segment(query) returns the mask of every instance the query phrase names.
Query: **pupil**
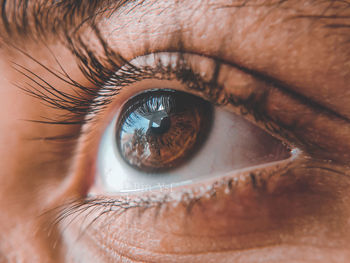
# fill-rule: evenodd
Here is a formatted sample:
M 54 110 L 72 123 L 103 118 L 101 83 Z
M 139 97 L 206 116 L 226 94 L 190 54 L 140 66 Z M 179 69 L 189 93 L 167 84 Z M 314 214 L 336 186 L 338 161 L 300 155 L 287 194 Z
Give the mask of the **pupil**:
M 170 119 L 165 112 L 166 116 L 156 116 L 159 114 L 155 114 L 154 118 L 151 120 L 150 121 L 150 129 L 153 133 L 158 134 L 163 134 L 167 132 L 170 128 Z

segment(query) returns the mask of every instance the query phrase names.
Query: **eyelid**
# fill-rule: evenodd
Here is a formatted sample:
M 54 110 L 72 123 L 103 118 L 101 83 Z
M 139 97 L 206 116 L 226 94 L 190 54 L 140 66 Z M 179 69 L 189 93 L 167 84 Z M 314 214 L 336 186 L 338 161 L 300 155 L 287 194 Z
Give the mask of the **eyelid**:
M 304 142 L 300 142 L 294 135 L 293 126 L 287 127 L 280 125 L 289 118 L 281 119 L 275 118 L 284 113 L 279 110 L 276 111 L 275 107 L 283 101 L 285 109 L 288 108 L 287 114 L 293 112 L 289 105 L 304 107 L 300 102 L 295 101 L 289 96 L 285 94 L 272 83 L 267 82 L 251 75 L 239 69 L 207 57 L 198 55 L 167 52 L 161 52 L 138 57 L 128 63 L 113 75 L 100 90 L 101 99 L 106 98 L 112 102 L 115 98 L 119 106 L 131 96 L 148 89 L 160 88 L 169 88 L 169 83 L 176 81 L 175 87 L 202 97 L 229 110 L 245 116 L 245 117 L 277 137 L 291 145 L 295 144 L 299 146 L 303 146 Z M 116 111 L 112 109 L 110 111 L 114 116 Z M 124 100 L 123 98 L 117 96 L 124 96 Z M 310 110 L 310 107 L 305 108 Z
M 285 141 L 290 138 L 289 142 L 294 143 L 296 140 L 292 137 L 293 133 L 281 133 L 289 130 L 284 127 L 279 126 L 284 120 L 275 119 L 273 115 L 267 115 L 272 113 L 276 116 L 284 116 L 280 113 L 288 114 L 293 113 L 292 109 L 282 113 L 279 108 L 275 108 L 274 103 L 293 102 L 289 107 L 294 107 L 301 104 L 279 90 L 272 83 L 268 83 L 229 65 L 219 62 L 207 57 L 190 54 L 169 53 L 160 53 L 167 56 L 167 61 L 172 63 L 175 68 L 163 66 L 170 65 L 156 59 L 157 54 L 151 54 L 153 60 L 146 57 L 139 57 L 124 66 L 107 81 L 105 86 L 100 89 L 99 93 L 102 97 L 97 99 L 106 98 L 112 104 L 102 110 L 104 111 L 96 114 L 95 118 L 102 119 L 109 112 L 113 117 L 115 113 L 115 106 L 120 107 L 123 100 L 145 89 L 156 88 L 152 85 L 157 81 L 160 89 L 164 83 L 170 84 L 175 78 L 175 82 L 182 84 L 183 90 L 203 97 L 209 99 L 214 97 L 219 98 L 216 103 L 245 117 L 252 120 L 255 124 L 263 127 L 275 136 L 280 138 Z M 77 181 L 85 181 L 87 173 L 91 174 L 92 167 L 83 162 L 79 165 L 79 173 Z M 95 131 L 101 131 L 105 128 L 98 122 L 90 122 L 86 130 L 94 131 L 95 138 L 100 135 Z M 92 156 L 97 152 L 97 148 L 90 145 L 80 151 L 83 152 L 91 152 L 90 158 L 87 163 L 94 161 Z M 186 74 L 178 74 L 183 72 L 191 73 L 191 76 L 202 82 L 202 85 L 192 85 L 191 79 L 185 78 Z M 212 88 L 216 83 L 219 93 L 212 93 Z M 201 74 L 201 69 L 209 69 Z M 301 105 L 310 111 L 310 107 Z M 300 112 L 294 112 L 296 118 Z M 179 88 L 182 85 L 174 85 Z M 269 99 L 272 104 L 269 104 Z M 218 94 L 222 96 L 215 96 Z
M 219 81 L 228 83 L 227 77 L 231 79 L 230 85 L 236 85 L 238 90 L 242 90 L 242 94 L 247 94 L 249 86 L 256 86 L 260 83 L 254 77 L 240 70 L 216 61 L 208 57 L 191 54 L 174 53 L 169 52 L 165 53 L 156 53 L 136 58 L 128 63 L 112 76 L 100 90 L 98 100 L 106 98 L 112 103 L 102 111 L 93 116 L 98 121 L 89 123 L 86 129 L 92 131 L 92 134 L 87 134 L 87 138 L 94 138 L 95 146 L 91 146 L 87 147 L 85 152 L 89 152 L 89 159 L 88 163 L 95 163 L 95 157 L 97 154 L 97 146 L 99 139 L 111 120 L 117 116 L 124 103 L 137 94 L 146 90 L 165 89 L 174 89 L 186 91 L 205 98 L 218 105 L 224 106 L 226 93 L 222 85 L 218 84 Z M 88 165 L 81 164 L 79 173 L 82 181 L 86 174 L 95 174 L 96 167 L 92 167 Z M 231 109 L 237 107 L 236 105 L 230 105 Z
M 100 90 L 95 101 L 103 105 L 101 113 L 94 107 L 97 103 L 93 103 L 90 118 L 97 121 L 92 121 L 85 130 L 93 132 L 95 138 L 101 136 L 96 131 L 101 133 L 126 100 L 137 93 L 148 89 L 163 88 L 169 88 L 178 89 L 195 94 L 209 100 L 213 103 L 244 117 L 267 131 L 274 136 L 289 144 L 290 148 L 300 148 L 305 152 L 311 146 L 302 137 L 306 127 L 297 127 L 292 118 L 299 118 L 303 112 L 309 112 L 311 119 L 321 115 L 310 106 L 306 105 L 287 94 L 270 82 L 265 81 L 229 64 L 204 56 L 174 52 L 160 52 L 138 57 L 127 63 L 111 76 Z M 90 151 L 92 156 L 96 154 L 97 148 L 90 147 L 85 151 Z M 91 174 L 82 164 L 81 169 Z M 309 131 L 308 135 L 314 135 Z M 104 125 L 100 120 L 104 120 Z M 286 125 L 288 121 L 292 123 Z
M 109 107 L 116 108 L 109 111 L 113 113 L 109 119 L 111 120 L 117 108 L 121 106 L 120 101 L 124 101 L 129 97 L 133 96 L 139 92 L 149 89 L 162 88 L 162 83 L 157 83 L 157 81 L 165 81 L 166 88 L 179 89 L 201 97 L 209 101 L 215 105 L 242 116 L 259 126 L 281 140 L 291 145 L 293 144 L 293 140 L 287 140 L 285 134 L 282 134 L 280 126 L 272 122 L 272 118 L 267 114 L 267 106 L 266 102 L 269 90 L 273 88 L 273 84 L 264 81 L 240 69 L 209 57 L 189 53 L 169 52 L 159 52 L 138 57 L 127 63 L 111 76 L 104 86 L 100 88 L 98 99 L 108 100 L 108 104 L 113 101 L 115 96 L 115 100 L 119 106 Z M 94 109 L 92 111 L 99 115 L 98 110 Z M 179 83 L 173 86 L 172 81 Z

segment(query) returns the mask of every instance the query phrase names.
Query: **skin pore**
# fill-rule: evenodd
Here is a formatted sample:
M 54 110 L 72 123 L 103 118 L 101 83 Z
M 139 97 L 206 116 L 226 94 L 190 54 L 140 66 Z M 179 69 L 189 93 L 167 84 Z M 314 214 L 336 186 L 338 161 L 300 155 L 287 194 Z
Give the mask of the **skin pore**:
M 350 257 L 350 170 L 348 163 L 350 156 L 350 92 L 348 86 L 350 80 L 349 25 L 350 5 L 343 1 L 268 1 L 264 0 L 236 1 L 171 1 L 155 0 L 130 2 L 106 1 L 63 1 L 49 2 L 29 1 L 27 8 L 22 10 L 22 3 L 18 3 L 17 17 L 7 1 L 2 1 L 0 81 L 0 118 L 1 122 L 0 145 L 0 231 L 0 262 L 301 262 L 347 262 Z M 210 100 L 208 93 L 188 89 L 182 81 L 151 79 L 134 81 L 126 86 L 100 111 L 91 111 L 101 86 L 122 66 L 136 57 L 159 52 L 175 52 L 208 57 L 222 66 L 217 82 L 225 92 L 227 101 L 221 107 L 244 118 L 300 152 L 294 159 L 217 177 L 166 190 L 166 194 L 157 191 L 125 196 L 107 193 L 94 185 L 94 165 L 102 135 L 113 117 L 131 96 L 154 85 L 182 90 Z M 248 106 L 235 105 L 232 98 L 251 101 Z M 213 75 L 210 62 L 207 67 L 208 83 Z M 81 98 L 80 104 L 69 100 L 74 96 Z M 76 123 L 67 125 L 67 119 Z

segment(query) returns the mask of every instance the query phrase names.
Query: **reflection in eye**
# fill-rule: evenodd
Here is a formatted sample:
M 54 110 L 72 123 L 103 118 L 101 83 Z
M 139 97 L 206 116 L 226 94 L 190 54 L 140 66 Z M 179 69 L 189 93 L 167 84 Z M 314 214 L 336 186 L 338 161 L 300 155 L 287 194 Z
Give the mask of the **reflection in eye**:
M 154 91 L 141 94 L 129 100 L 117 125 L 117 132 L 116 139 L 119 150 L 125 161 L 133 167 L 137 168 L 141 171 L 157 172 L 171 168 L 177 168 L 185 159 L 190 157 L 194 150 L 200 146 L 203 141 L 211 122 L 211 107 L 210 103 L 192 95 L 177 91 L 168 90 L 166 91 Z

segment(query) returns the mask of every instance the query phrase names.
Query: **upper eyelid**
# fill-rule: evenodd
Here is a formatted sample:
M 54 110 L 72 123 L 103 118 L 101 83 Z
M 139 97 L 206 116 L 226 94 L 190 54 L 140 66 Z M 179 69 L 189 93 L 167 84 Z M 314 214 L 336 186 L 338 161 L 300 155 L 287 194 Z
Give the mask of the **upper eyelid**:
M 67 73 L 63 71 L 63 76 L 58 75 L 47 67 L 24 52 L 20 50 L 23 54 L 27 56 L 46 70 L 50 74 L 52 74 L 74 88 L 81 93 L 79 97 L 69 95 L 46 82 L 44 78 L 37 75 L 26 68 L 16 65 L 18 71 L 24 75 L 36 85 L 45 90 L 51 95 L 38 94 L 39 90 L 33 90 L 30 88 L 22 88 L 31 95 L 40 99 L 44 100 L 53 107 L 66 110 L 71 113 L 65 121 L 64 119 L 53 121 L 42 121 L 42 122 L 62 124 L 76 124 L 87 121 L 86 116 L 96 112 L 100 108 L 110 103 L 113 96 L 119 92 L 119 87 L 132 84 L 132 82 L 145 78 L 156 78 L 152 75 L 159 72 L 154 69 L 148 72 L 124 60 L 119 54 L 111 52 L 108 61 L 102 61 L 98 59 L 104 59 L 99 57 L 91 58 L 94 63 L 85 63 L 83 69 L 85 74 L 90 80 L 94 87 L 86 87 L 71 79 Z M 275 85 L 276 81 L 260 74 L 243 68 L 237 65 L 215 58 L 201 56 L 203 57 L 215 61 L 211 79 L 204 82 L 199 75 L 196 78 L 197 84 L 210 86 L 204 94 L 210 100 L 215 102 L 222 93 L 222 89 L 216 84 L 221 65 L 228 65 L 241 72 L 267 82 L 272 85 Z M 122 64 L 127 68 L 126 76 L 127 82 L 125 82 L 123 74 L 118 76 L 115 72 L 124 72 Z M 133 78 L 129 78 L 132 71 L 139 76 Z M 85 116 L 84 118 L 79 117 L 78 123 L 73 116 L 81 116 Z M 194 53 L 186 53 L 187 55 L 202 56 Z M 104 72 L 105 76 L 101 77 L 98 72 Z M 107 88 L 105 84 L 109 84 L 113 88 Z M 104 94 L 101 97 L 101 92 L 109 94 L 109 97 Z M 168 69 L 162 69 L 164 74 Z M 182 52 L 176 52 L 181 56 Z M 185 60 L 176 63 L 183 63 Z M 111 64 L 106 66 L 106 62 Z M 218 98 L 213 98 L 213 94 Z M 61 70 L 64 70 L 60 64 Z M 218 91 L 213 93 L 214 89 Z M 113 82 L 110 78 L 114 78 Z M 93 55 L 89 52 L 88 54 Z
M 314 109 L 317 112 L 348 122 L 350 122 L 348 118 L 323 105 L 318 103 L 303 95 L 296 92 L 283 82 L 260 72 L 242 67 L 239 65 L 215 56 L 205 56 L 192 52 L 188 52 L 183 50 L 178 52 L 180 54 L 184 54 L 204 57 L 215 61 L 215 68 L 213 71 L 213 75 L 212 80 L 206 82 L 206 84 L 217 85 L 215 78 L 215 74 L 219 74 L 220 66 L 223 65 L 229 66 L 243 73 L 253 77 L 257 79 L 257 82 L 266 83 L 267 85 L 278 89 L 282 92 L 303 104 L 307 105 Z M 136 72 L 141 70 L 136 67 L 128 62 L 124 62 L 124 67 L 134 68 Z M 125 84 L 121 82 L 117 79 L 116 83 L 111 83 L 119 86 L 124 86 Z M 210 97 L 209 92 L 207 92 L 206 97 L 213 102 L 215 101 Z M 222 92 L 223 91 L 219 91 L 219 97 Z M 146 56 L 150 53 L 147 53 L 142 56 Z M 122 69 L 123 65 L 118 68 Z M 217 90 L 221 87 L 216 87 Z M 112 74 L 113 77 L 117 75 Z M 176 52 L 169 52 L 172 53 L 178 53 Z M 133 83 L 127 83 L 128 85 Z
M 54 120 L 45 120 L 40 122 L 63 124 L 74 124 L 81 125 L 90 120 L 85 118 L 90 112 L 95 110 L 91 105 L 98 96 L 98 87 L 100 87 L 119 69 L 124 65 L 128 65 L 130 63 L 105 43 L 101 35 L 99 40 L 104 49 L 105 56 L 98 53 L 96 55 L 88 45 L 81 45 L 82 51 L 77 54 L 81 67 L 80 68 L 88 79 L 91 81 L 90 86 L 82 85 L 71 79 L 69 80 L 72 86 L 77 86 L 84 96 L 77 101 L 73 100 L 68 101 L 63 107 L 73 113 L 64 119 Z M 221 63 L 231 66 L 239 70 L 260 80 L 261 83 L 265 83 L 270 86 L 286 95 L 299 104 L 312 109 L 314 116 L 318 116 L 322 115 L 335 124 L 339 120 L 348 123 L 349 121 L 342 116 L 318 104 L 313 102 L 306 97 L 292 91 L 288 92 L 288 86 L 281 82 L 268 76 L 252 70 L 243 68 L 219 58 L 213 57 Z M 273 134 L 279 133 L 279 125 L 275 126 L 270 131 L 270 125 L 266 129 Z M 105 102 L 110 103 L 110 100 L 101 100 L 99 106 L 105 107 Z M 62 108 L 62 106 L 56 103 L 61 100 L 53 100 L 53 106 Z M 286 140 L 292 144 L 295 136 L 291 136 L 291 140 Z M 293 116 L 294 120 L 300 119 L 300 112 L 298 116 Z M 306 136 L 299 134 L 299 141 Z M 42 98 L 40 94 L 39 95 L 34 92 L 32 95 Z M 73 46 L 71 51 L 76 51 L 77 46 Z M 294 127 L 285 127 L 289 130 L 293 131 Z M 320 131 L 324 127 L 319 123 Z M 80 113 L 78 120 L 75 113 Z M 100 33 L 96 28 L 96 34 L 99 35 Z M 305 112 L 310 110 L 304 107 Z M 341 139 L 346 140 L 346 138 L 336 138 Z M 180 50 L 182 53 L 186 50 Z M 84 114 L 84 118 L 80 117 Z M 271 117 L 267 119 L 271 121 Z M 314 129 L 317 127 L 311 127 Z M 335 145 L 331 147 L 337 147 Z M 327 158 L 333 158 L 327 156 Z M 33 62 L 38 63 L 38 61 Z
M 89 55 L 89 57 L 79 55 L 77 57 L 84 75 L 96 86 L 104 85 L 106 80 L 110 79 L 110 77 L 124 65 L 131 65 L 118 53 L 116 53 L 108 47 L 101 36 L 99 36 L 100 43 L 104 46 L 106 46 L 106 54 L 107 60 L 102 56 L 98 56 L 90 57 L 93 56 L 93 52 L 86 46 L 82 47 Z M 241 66 L 214 56 L 215 57 L 210 57 L 216 61 L 218 66 L 220 63 L 229 65 L 270 84 L 282 90 L 298 100 L 311 106 L 319 112 L 325 112 L 330 115 L 346 121 L 350 122 L 348 118 L 322 105 L 312 101 L 312 100 L 294 91 L 288 87 L 288 85 L 279 80 L 270 77 L 259 72 L 241 67 Z M 95 88 L 85 87 L 78 82 L 70 78 L 56 58 L 56 61 L 63 72 L 63 76 L 59 76 L 54 72 L 24 51 L 18 48 L 14 47 L 20 52 L 31 59 L 35 63 L 44 68 L 48 73 L 53 74 L 58 78 L 75 88 L 89 95 L 93 95 L 89 101 L 83 100 L 81 102 L 86 105 L 91 104 L 94 98 L 98 97 L 98 92 Z M 61 99 L 62 101 L 66 100 L 67 104 L 66 110 L 72 110 L 72 112 L 78 112 L 80 111 L 87 115 L 89 111 L 88 107 L 85 106 L 82 108 L 69 107 L 69 99 L 66 94 L 53 90 Z M 21 70 L 27 71 L 26 73 L 22 72 L 22 74 L 29 74 L 25 76 L 33 81 L 36 78 L 43 82 L 43 85 L 51 86 L 44 79 L 29 70 L 18 65 L 14 65 Z M 184 51 L 180 51 L 188 54 L 201 55 L 199 54 Z M 86 59 L 90 59 L 94 63 L 86 63 Z M 99 30 L 94 32 L 99 35 Z M 52 90 L 53 86 L 47 88 Z M 32 95 L 39 95 L 36 93 L 32 93 Z M 71 100 L 72 104 L 75 100 Z M 101 75 L 103 71 L 104 75 L 100 76 Z M 34 76 L 31 79 L 30 75 Z
M 23 69 L 27 73 L 21 72 L 28 78 L 34 82 L 40 82 L 54 93 L 52 97 L 48 96 L 44 97 L 36 92 L 31 91 L 31 89 L 26 89 L 30 94 L 42 99 L 46 99 L 53 107 L 56 107 L 57 102 L 60 101 L 59 108 L 67 110 L 74 114 L 68 117 L 70 118 L 77 113 L 87 116 L 93 108 L 88 105 L 94 104 L 94 99 L 99 97 L 99 91 L 97 87 L 106 84 L 103 80 L 107 81 L 117 71 L 124 65 L 133 67 L 130 63 L 123 59 L 121 55 L 114 52 L 106 47 L 109 54 L 107 61 L 104 57 L 95 56 L 94 58 L 84 57 L 81 59 L 92 59 L 93 63 L 85 63 L 81 68 L 90 80 L 93 86 L 98 86 L 94 88 L 81 85 L 78 82 L 70 79 L 66 72 L 63 72 L 66 79 L 62 78 L 62 76 L 56 75 L 83 94 L 86 98 L 79 98 L 79 103 L 77 103 L 77 98 L 71 97 L 67 97 L 65 93 L 57 90 L 52 90 L 52 87 L 42 78 L 29 70 Z M 216 65 L 225 64 L 233 67 L 245 73 L 261 80 L 271 85 L 280 89 L 299 101 L 303 103 L 311 106 L 319 112 L 325 112 L 329 115 L 348 121 L 346 118 L 331 110 L 311 101 L 311 100 L 290 90 L 287 85 L 275 79 L 269 78 L 269 77 L 258 72 L 243 68 L 238 65 L 214 57 L 213 59 L 217 61 Z M 38 64 L 51 74 L 56 74 L 44 65 L 27 54 L 36 64 Z M 97 102 L 102 106 L 103 106 L 110 101 L 104 100 Z M 69 123 L 64 120 L 58 120 L 58 124 Z M 71 124 L 79 124 L 74 120 Z M 87 54 L 93 55 L 92 51 Z M 98 75 L 103 72 L 104 76 Z M 197 55 L 194 53 L 187 53 L 190 54 Z M 79 122 L 81 123 L 82 119 L 80 118 Z M 64 70 L 61 65 L 60 66 L 62 70 Z
M 118 95 L 120 90 L 139 82 L 149 79 L 158 80 L 174 80 L 179 81 L 184 88 L 186 92 L 191 92 L 202 97 L 219 106 L 227 103 L 226 95 L 222 85 L 218 85 L 218 77 L 220 73 L 222 64 L 230 67 L 238 73 L 245 74 L 251 80 L 255 77 L 242 71 L 237 67 L 223 63 L 210 57 L 199 55 L 193 53 L 171 52 L 162 52 L 158 53 L 153 53 L 139 57 L 129 62 L 122 67 L 115 73 L 111 77 L 104 85 L 100 87 L 95 99 L 108 100 L 108 104 L 112 101 L 114 96 Z M 198 71 L 200 69 L 193 69 L 194 65 L 199 65 L 205 63 L 205 61 L 211 63 L 209 71 L 205 69 L 206 77 L 202 76 Z M 135 61 L 154 56 L 154 64 L 143 61 L 144 65 Z M 160 56 L 168 60 L 169 65 L 165 65 L 162 61 L 158 60 Z M 176 62 L 170 62 L 171 58 L 177 57 Z M 130 91 L 135 95 L 136 91 Z M 242 101 L 241 105 L 245 104 Z

